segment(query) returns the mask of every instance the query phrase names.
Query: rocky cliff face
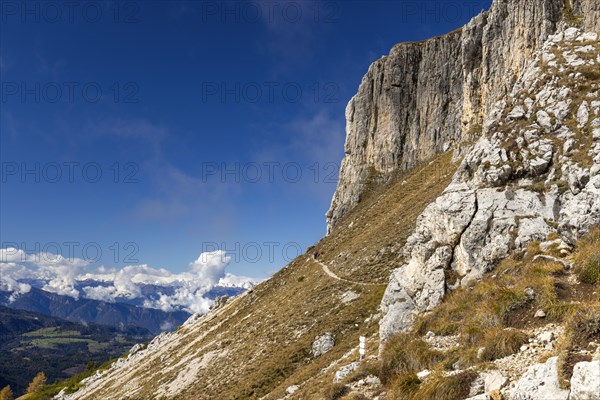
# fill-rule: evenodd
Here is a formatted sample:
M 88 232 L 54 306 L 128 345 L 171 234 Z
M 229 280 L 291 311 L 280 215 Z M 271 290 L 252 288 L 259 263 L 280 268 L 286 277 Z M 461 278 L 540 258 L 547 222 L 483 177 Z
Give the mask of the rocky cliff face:
M 480 278 L 500 261 L 516 251 L 523 250 L 534 241 L 542 242 L 554 237 L 559 248 L 568 248 L 585 232 L 600 221 L 600 44 L 597 34 L 570 28 L 551 36 L 527 67 L 506 98 L 495 105 L 484 121 L 482 136 L 467 154 L 448 188 L 420 217 L 415 230 L 404 249 L 406 264 L 394 271 L 382 302 L 381 340 L 385 341 L 396 333 L 410 328 L 417 314 L 431 310 L 439 304 L 448 290 Z
M 560 19 L 566 16 L 575 20 L 589 31 L 600 31 L 600 7 L 596 0 L 573 0 L 574 4 L 560 0 L 495 0 L 490 10 L 479 15 L 463 28 L 452 33 L 419 43 L 402 43 L 392 49 L 389 56 L 381 58 L 371 65 L 356 94 L 346 108 L 347 136 L 338 187 L 327 215 L 328 233 L 335 227 L 339 220 L 359 202 L 369 182 L 373 180 L 385 181 L 393 172 L 410 168 L 445 150 L 458 141 L 474 140 L 480 136 L 483 117 L 488 114 L 496 101 L 509 92 L 535 51 L 539 49 L 549 35 L 557 31 Z

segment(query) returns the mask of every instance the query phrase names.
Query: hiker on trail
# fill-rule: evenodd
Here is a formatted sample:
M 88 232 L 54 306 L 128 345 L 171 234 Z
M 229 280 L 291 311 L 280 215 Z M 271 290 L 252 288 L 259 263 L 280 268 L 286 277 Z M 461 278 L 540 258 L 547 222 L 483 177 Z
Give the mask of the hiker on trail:
M 319 255 L 319 251 L 317 250 L 315 250 L 313 254 L 313 258 L 316 260 L 317 260 Z

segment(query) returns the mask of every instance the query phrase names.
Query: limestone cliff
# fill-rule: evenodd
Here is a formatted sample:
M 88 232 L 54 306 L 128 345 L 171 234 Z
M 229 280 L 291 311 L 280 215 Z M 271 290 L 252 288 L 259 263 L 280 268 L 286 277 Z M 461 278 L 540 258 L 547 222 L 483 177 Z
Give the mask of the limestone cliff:
M 597 34 L 572 27 L 550 38 L 527 66 L 509 94 L 494 106 L 484 121 L 482 136 L 466 155 L 448 188 L 419 218 L 415 231 L 404 248 L 406 264 L 394 271 L 382 302 L 381 340 L 385 341 L 394 334 L 409 328 L 417 314 L 431 310 L 440 303 L 447 290 L 480 278 L 506 257 L 536 241 L 541 242 L 555 236 L 560 248 L 567 248 L 589 229 L 600 222 L 600 44 Z
M 345 157 L 342 163 L 338 187 L 327 215 L 328 233 L 335 227 L 339 220 L 359 202 L 368 183 L 373 180 L 384 181 L 395 171 L 408 169 L 447 149 L 456 142 L 473 140 L 479 138 L 483 116 L 488 114 L 495 102 L 509 92 L 534 52 L 539 49 L 549 35 L 557 32 L 559 20 L 567 18 L 575 20 L 587 31 L 600 31 L 600 6 L 596 0 L 573 0 L 573 4 L 559 0 L 495 0 L 490 10 L 477 16 L 463 28 L 449 34 L 418 43 L 401 43 L 392 49 L 389 56 L 383 57 L 371 65 L 356 94 L 346 108 L 346 132 Z

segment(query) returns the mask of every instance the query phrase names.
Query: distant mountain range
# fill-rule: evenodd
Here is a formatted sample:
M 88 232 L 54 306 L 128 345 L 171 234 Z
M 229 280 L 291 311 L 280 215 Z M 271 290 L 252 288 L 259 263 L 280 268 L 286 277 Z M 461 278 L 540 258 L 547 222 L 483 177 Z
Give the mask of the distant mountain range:
M 9 302 L 10 292 L 0 292 L 0 304 L 4 305 L 13 309 L 25 310 L 63 319 L 73 322 L 87 324 L 91 323 L 105 325 L 124 330 L 134 327 L 146 329 L 150 334 L 156 334 L 162 331 L 175 329 L 191 315 L 185 311 L 165 312 L 160 310 L 145 308 L 123 303 L 111 303 L 83 298 L 75 299 L 69 296 L 60 295 L 32 287 L 30 292 L 20 295 L 13 301 Z
M 131 327 L 123 329 L 93 324 L 85 325 L 22 310 L 16 310 L 0 306 L 0 384 L 0 388 L 10 385 L 16 395 L 23 393 L 29 382 L 41 370 L 48 376 L 48 382 L 67 378 L 84 370 L 87 365 L 99 365 L 110 359 L 123 355 L 136 343 L 146 341 L 152 336 L 149 330 L 143 328 Z M 44 299 L 44 294 L 36 290 L 31 298 Z
M 190 263 L 185 271 L 177 273 L 161 268 L 154 268 L 148 265 L 130 265 L 120 268 L 95 267 L 85 260 L 44 253 L 27 253 L 19 248 L 0 248 L 0 304 L 15 309 L 27 310 L 82 323 L 98 323 L 118 328 L 139 327 L 149 330 L 152 334 L 175 329 L 193 313 L 204 314 L 209 311 L 215 298 L 221 296 L 235 296 L 251 288 L 260 281 L 255 279 L 225 272 L 231 258 L 223 251 L 206 252 Z
M 156 304 L 160 304 L 162 299 L 177 297 L 178 286 L 140 284 L 138 297 L 117 296 L 107 297 L 107 301 L 55 293 L 42 289 L 47 281 L 34 279 L 19 279 L 18 283 L 29 287 L 28 291 L 19 293 L 14 291 L 0 289 L 0 388 L 10 384 L 15 394 L 21 394 L 35 375 L 42 370 L 47 375 L 49 383 L 67 378 L 83 371 L 87 365 L 99 365 L 110 359 L 124 355 L 134 344 L 146 341 L 163 331 L 174 331 L 190 317 L 191 313 L 180 307 L 172 307 L 167 311 L 151 307 Z M 209 302 L 220 296 L 235 296 L 245 291 L 245 287 L 214 286 L 202 295 L 202 301 Z M 111 283 L 90 279 L 75 282 L 74 289 L 84 293 L 84 288 L 96 288 L 100 291 L 109 287 Z
M 174 292 L 174 288 L 154 285 L 143 285 L 142 290 L 143 297 L 131 299 L 123 298 L 116 302 L 109 302 L 84 298 L 75 298 L 50 292 L 34 287 L 28 292 L 12 297 L 12 292 L 0 291 L 0 304 L 13 309 L 24 310 L 83 324 L 101 324 L 124 330 L 132 328 L 142 328 L 154 335 L 164 331 L 173 331 L 186 320 L 191 314 L 185 311 L 163 311 L 158 309 L 143 307 L 145 301 L 160 297 L 160 295 L 168 295 Z M 213 299 L 219 296 L 234 296 L 241 293 L 246 289 L 234 287 L 213 287 L 205 296 L 209 299 Z M 101 282 L 87 281 L 79 283 L 86 286 L 101 285 Z

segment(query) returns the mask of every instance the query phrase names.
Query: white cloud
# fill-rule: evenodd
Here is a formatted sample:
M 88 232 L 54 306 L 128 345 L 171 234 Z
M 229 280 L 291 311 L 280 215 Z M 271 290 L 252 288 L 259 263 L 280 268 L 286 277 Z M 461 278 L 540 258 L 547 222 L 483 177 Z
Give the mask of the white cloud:
M 235 275 L 228 273 L 226 273 L 224 277 L 221 278 L 217 284 L 217 286 L 228 287 L 237 287 L 247 289 L 249 289 L 257 283 L 254 279 L 248 277 Z
M 145 307 L 156 308 L 166 311 L 172 311 L 178 309 L 182 309 L 191 313 L 206 313 L 209 309 L 212 301 L 203 296 L 207 292 L 206 288 L 197 288 L 188 283 L 184 286 L 177 288 L 174 294 L 170 296 L 165 295 L 161 295 L 159 299 L 154 301 L 146 300 L 144 304 Z
M 113 303 L 126 299 L 142 299 L 145 307 L 156 308 L 166 311 L 183 310 L 193 313 L 206 313 L 213 302 L 205 296 L 214 286 L 244 288 L 249 289 L 258 282 L 251 278 L 225 273 L 231 259 L 224 251 L 205 252 L 188 265 L 188 271 L 176 274 L 161 268 L 154 268 L 144 264 L 127 266 L 121 269 L 109 268 L 102 266 L 90 271 L 87 261 L 77 259 L 66 259 L 61 256 L 46 254 L 29 254 L 13 249 L 0 249 L 0 254 L 3 260 L 14 260 L 10 262 L 0 263 L 0 290 L 13 292 L 12 297 L 31 291 L 31 285 L 19 281 L 26 279 L 41 281 L 43 290 L 77 298 L 81 297 Z M 141 290 L 145 284 L 168 288 L 167 294 L 159 293 L 158 297 L 146 298 Z M 80 293 L 76 288 L 79 282 L 92 281 L 102 282 L 103 285 L 86 285 Z
M 27 257 L 26 253 L 21 250 L 11 247 L 7 247 L 9 248 L 4 248 L 0 249 L 0 262 L 4 263 L 11 262 L 21 262 L 26 261 Z
M 85 293 L 85 297 L 89 299 L 98 300 L 113 303 L 115 302 L 115 294 L 117 290 L 114 286 L 97 286 L 95 287 L 87 286 L 83 288 Z
M 192 273 L 196 275 L 198 282 L 202 282 L 206 285 L 215 285 L 221 278 L 225 277 L 225 269 L 228 265 L 230 261 L 230 257 L 226 255 L 226 251 L 221 250 L 210 252 L 204 252 L 193 262 L 189 264 L 188 270 Z
M 187 273 L 172 275 L 169 278 L 180 284 L 173 295 L 161 295 L 159 299 L 154 301 L 147 300 L 144 306 L 170 311 L 180 308 L 192 313 L 206 313 L 209 309 L 212 301 L 203 296 L 213 287 L 218 284 L 226 277 L 225 270 L 230 262 L 230 258 L 225 251 L 220 250 L 216 251 L 203 253 L 194 261 L 189 264 Z M 237 282 L 240 283 L 243 277 Z M 247 283 L 249 287 L 252 284 Z M 230 278 L 231 281 L 235 280 Z
M 41 276 L 47 278 L 47 284 L 41 289 L 51 292 L 72 297 L 78 300 L 79 296 L 79 291 L 75 288 L 76 282 L 76 278 L 79 274 L 82 268 L 90 264 L 86 261 L 78 258 L 67 259 L 60 255 L 56 255 L 47 253 L 39 253 L 34 256 L 29 256 L 29 262 L 35 263 Z
M 0 249 L 0 259 L 2 263 L 1 279 L 5 282 L 9 282 L 9 280 L 36 279 L 47 281 L 43 289 L 51 292 L 78 298 L 79 292 L 75 289 L 76 277 L 80 270 L 89 263 L 79 258 L 67 259 L 62 256 L 44 252 L 29 254 L 20 249 L 13 248 L 12 247 Z M 32 266 L 36 268 L 35 270 L 27 267 Z
M 31 285 L 17 281 L 18 277 L 24 278 L 26 274 L 22 267 L 14 263 L 0 263 L 0 290 L 11 292 L 12 293 L 8 301 L 13 302 L 19 295 L 28 293 L 31 289 Z

